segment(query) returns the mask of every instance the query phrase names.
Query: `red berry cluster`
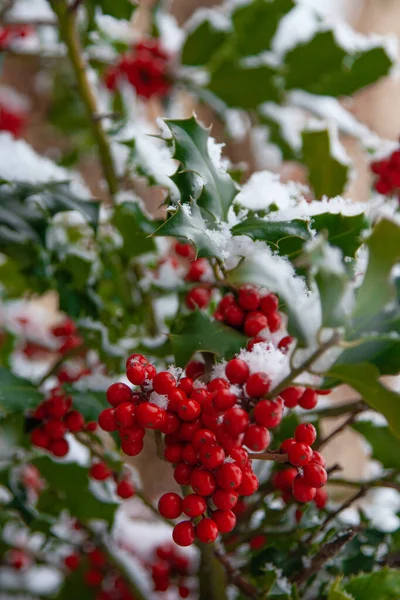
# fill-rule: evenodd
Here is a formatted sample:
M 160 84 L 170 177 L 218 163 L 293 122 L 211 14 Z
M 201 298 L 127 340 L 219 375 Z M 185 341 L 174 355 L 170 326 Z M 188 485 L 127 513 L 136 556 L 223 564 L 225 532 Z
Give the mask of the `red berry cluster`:
M 96 481 L 105 481 L 113 477 L 116 483 L 116 492 L 119 497 L 123 499 L 128 499 L 133 497 L 135 493 L 135 489 L 128 476 L 120 477 L 109 468 L 105 462 L 101 461 L 96 461 L 91 466 L 89 472 L 89 476 Z
M 376 176 L 374 184 L 375 190 L 379 193 L 385 195 L 396 194 L 400 199 L 400 150 L 395 150 L 390 156 L 378 161 L 371 162 L 371 170 Z
M 68 453 L 69 445 L 65 437 L 68 432 L 75 433 L 82 431 L 85 426 L 85 421 L 83 416 L 78 410 L 72 410 L 72 399 L 68 396 L 59 388 L 55 388 L 51 392 L 49 397 L 37 406 L 35 410 L 30 416 L 31 420 L 36 424 L 31 434 L 31 441 L 33 445 L 45 449 L 57 457 L 63 457 Z
M 190 590 L 187 584 L 186 578 L 188 573 L 189 566 L 189 562 L 188 558 L 181 556 L 173 545 L 168 544 L 157 547 L 155 551 L 155 559 L 153 563 L 148 565 L 154 585 L 154 591 L 166 592 L 172 585 L 177 585 L 179 595 L 182 599 L 188 597 Z
M 0 49 L 6 49 L 9 45 L 9 44 L 18 39 L 26 38 L 34 32 L 33 28 L 29 26 L 25 25 L 9 25 L 5 26 L 0 26 Z
M 248 285 L 244 285 L 239 288 L 237 294 L 230 292 L 224 295 L 220 302 L 214 315 L 216 319 L 244 332 L 245 335 L 252 338 L 256 338 L 264 330 L 274 333 L 280 329 L 282 322 L 282 317 L 278 310 L 279 302 L 277 297 L 274 293 L 269 293 L 263 296 L 259 292 L 254 286 Z M 266 341 L 262 338 L 256 341 Z
M 113 567 L 108 561 L 106 555 L 99 549 L 90 545 L 88 548 L 84 548 L 82 554 L 76 552 L 69 555 L 64 559 L 64 567 L 70 572 L 77 570 L 81 565 L 84 558 L 87 558 L 83 565 L 85 569 L 83 580 L 88 587 L 96 590 L 96 600 L 135 600 L 125 580 Z
M 109 69 L 105 75 L 105 83 L 108 89 L 115 91 L 118 85 L 118 81 L 123 78 L 127 80 L 136 90 L 137 94 L 145 98 L 149 98 L 153 96 L 157 96 L 161 97 L 167 94 L 171 86 L 168 76 L 168 70 L 169 56 L 161 46 L 158 40 L 154 39 L 146 39 L 137 44 L 131 53 L 122 56 L 118 63 Z
M 292 497 L 297 501 L 302 503 L 314 500 L 318 508 L 323 508 L 327 500 L 327 494 L 322 488 L 327 482 L 327 473 L 325 469 L 326 464 L 322 455 L 318 451 L 313 451 L 311 447 L 314 443 L 316 439 L 316 431 L 313 425 L 309 423 L 304 423 L 297 426 L 295 430 L 294 438 L 286 439 L 281 445 L 281 451 L 288 454 L 288 460 L 293 466 L 277 472 L 274 478 L 273 483 L 276 488 L 281 491 L 285 501 L 289 501 Z
M 20 112 L 16 112 L 7 107 L 3 105 L 0 105 L 0 131 L 6 131 L 10 133 L 15 137 L 19 137 L 26 124 L 27 120 L 25 115 Z M 0 50 L 2 48 L 0 40 Z
M 82 346 L 83 342 L 82 338 L 77 334 L 77 329 L 75 323 L 70 319 L 68 318 L 58 325 L 54 326 L 51 331 L 52 335 L 57 338 L 60 338 L 60 344 L 58 348 L 58 352 L 63 355 L 72 351 Z

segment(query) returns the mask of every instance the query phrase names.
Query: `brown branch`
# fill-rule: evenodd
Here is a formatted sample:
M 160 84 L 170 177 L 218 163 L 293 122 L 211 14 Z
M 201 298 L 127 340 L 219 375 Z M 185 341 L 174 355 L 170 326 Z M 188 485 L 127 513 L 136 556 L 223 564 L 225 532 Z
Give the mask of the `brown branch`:
M 356 411 L 360 412 L 369 408 L 362 400 L 358 399 L 351 402 L 332 406 L 327 408 L 314 411 L 309 411 L 309 415 L 315 416 L 319 418 L 331 418 L 339 416 L 343 414 L 352 413 Z
M 215 548 L 214 551 L 215 556 L 219 559 L 224 568 L 229 580 L 240 590 L 249 598 L 256 598 L 258 594 L 257 588 L 243 578 L 238 569 L 233 566 L 224 552 L 221 548 Z
M 365 481 L 359 481 L 349 480 L 341 478 L 334 478 L 329 480 L 329 485 L 336 485 L 354 487 L 363 487 L 368 489 L 380 487 L 385 487 L 389 488 L 394 489 L 400 492 L 400 483 L 392 480 L 389 477 L 380 479 Z
M 268 451 L 270 452 L 254 453 L 249 453 L 248 456 L 250 459 L 254 459 L 266 461 L 274 461 L 280 463 L 284 463 L 288 462 L 288 454 L 283 454 L 279 451 Z
M 327 436 L 324 438 L 319 440 L 315 445 L 315 450 L 319 450 L 354 422 L 359 413 L 363 411 L 363 408 L 358 408 L 352 412 L 347 419 Z

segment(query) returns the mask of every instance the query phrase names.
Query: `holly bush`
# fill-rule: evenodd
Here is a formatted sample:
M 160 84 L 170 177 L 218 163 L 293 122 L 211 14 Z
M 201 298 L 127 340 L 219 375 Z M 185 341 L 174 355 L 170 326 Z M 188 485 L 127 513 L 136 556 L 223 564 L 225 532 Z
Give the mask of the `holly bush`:
M 0 46 L 3 66 L 34 62 L 36 75 L 46 93 L 46 124 L 58 141 L 41 157 L 27 142 L 32 115 L 16 94 L 0 94 L 0 292 L 1 296 L 0 397 L 0 596 L 63 600 L 138 600 L 161 598 L 316 600 L 387 600 L 399 597 L 400 402 L 396 377 L 400 369 L 400 223 L 399 219 L 400 151 L 356 120 L 346 108 L 353 94 L 389 74 L 397 60 L 390 39 L 357 34 L 346 24 L 329 24 L 318 12 L 288 0 L 231 1 L 198 11 L 180 27 L 163 1 L 146 10 L 126 0 L 16 0 L 1 7 Z M 371 171 L 370 197 L 361 203 L 342 196 L 357 173 L 342 143 L 344 136 L 363 151 Z M 368 456 L 355 479 L 340 474 L 362 439 Z M 290 161 L 306 175 L 309 186 L 281 180 L 277 171 Z M 203 122 L 212 119 L 220 140 L 230 144 L 249 139 L 231 161 Z M 339 462 L 324 459 L 324 448 L 338 437 Z M 85 183 L 81 174 L 84 160 L 102 173 Z M 160 205 L 151 211 L 148 204 L 151 191 Z M 57 312 L 52 314 L 46 301 L 57 298 Z M 190 115 L 193 104 L 204 118 Z M 160 484 L 146 487 L 145 478 Z M 96 182 L 98 198 L 89 190 Z

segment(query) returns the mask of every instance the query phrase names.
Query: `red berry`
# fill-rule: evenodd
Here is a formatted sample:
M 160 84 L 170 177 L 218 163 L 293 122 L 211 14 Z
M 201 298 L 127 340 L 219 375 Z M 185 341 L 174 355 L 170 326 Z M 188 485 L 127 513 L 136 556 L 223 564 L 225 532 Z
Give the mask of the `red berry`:
M 149 402 L 144 403 L 139 405 L 136 410 L 136 419 L 138 424 L 145 428 L 150 429 L 158 429 L 163 426 L 166 418 L 166 414 L 164 410 L 154 404 Z
M 187 464 L 182 462 L 175 467 L 174 472 L 174 478 L 176 482 L 180 485 L 186 485 L 186 486 L 190 485 L 193 468 Z
M 135 421 L 134 413 L 135 409 L 134 405 L 130 402 L 125 402 L 116 406 L 114 413 L 115 419 L 119 426 L 128 427 L 134 425 Z
M 225 490 L 232 490 L 238 488 L 241 483 L 243 474 L 239 466 L 235 463 L 225 463 L 216 471 L 216 479 L 219 486 L 220 487 Z
M 208 264 L 207 260 L 203 258 L 198 259 L 191 262 L 189 270 L 186 276 L 186 281 L 200 281 L 203 276 L 207 272 L 208 268 Z
M 67 337 L 72 335 L 76 333 L 76 326 L 74 322 L 70 319 L 66 318 L 63 322 L 55 326 L 51 329 L 51 333 L 56 337 Z
M 270 313 L 267 318 L 268 320 L 268 326 L 271 333 L 274 333 L 279 330 L 282 324 L 282 318 L 279 312 L 273 312 L 275 313 Z
M 332 393 L 332 390 L 330 389 L 318 389 L 317 392 L 318 395 L 328 395 Z
M 233 436 L 229 434 L 222 422 L 221 424 L 217 425 L 216 433 L 217 441 L 224 449 L 229 455 L 233 449 L 241 446 L 242 440 L 242 436 Z
M 218 488 L 212 493 L 212 499 L 217 509 L 224 510 L 229 510 L 233 508 L 237 504 L 239 493 L 235 490 L 226 490 Z
M 296 500 L 303 503 L 311 501 L 315 497 L 316 493 L 316 489 L 306 484 L 303 477 L 301 475 L 297 475 L 293 481 L 292 490 L 293 495 Z
M 250 540 L 249 544 L 251 549 L 254 550 L 258 550 L 265 546 L 267 539 L 268 538 L 264 535 L 260 534 L 260 535 L 255 536 Z
M 87 556 L 91 565 L 93 566 L 100 567 L 104 567 L 107 561 L 107 559 L 105 555 L 102 551 L 97 548 L 94 548 L 87 553 Z
M 248 366 L 246 362 L 238 358 L 234 358 L 228 362 L 225 368 L 225 372 L 228 379 L 230 383 L 235 384 L 244 384 L 247 380 L 250 374 Z
M 198 467 L 193 470 L 191 477 L 191 486 L 194 491 L 198 494 L 202 496 L 207 496 L 211 495 L 216 488 L 216 480 L 213 474 L 201 467 Z
M 37 428 L 32 431 L 30 438 L 33 445 L 42 448 L 48 448 L 50 443 L 50 439 L 48 435 L 46 434 L 42 428 Z
M 142 385 L 146 378 L 146 370 L 144 365 L 137 362 L 127 365 L 126 373 L 128 380 L 135 385 Z
M 107 479 L 111 476 L 111 472 L 107 465 L 103 462 L 95 462 L 90 468 L 89 472 L 89 476 L 98 481 L 103 481 Z
M 55 456 L 61 458 L 67 455 L 69 450 L 69 445 L 66 439 L 58 439 L 51 442 L 48 448 L 49 452 L 50 452 Z
M 187 377 L 193 380 L 197 379 L 198 378 L 202 375 L 204 374 L 205 369 L 205 365 L 203 362 L 199 361 L 192 361 L 187 364 L 185 371 Z
M 193 421 L 199 417 L 201 413 L 201 408 L 200 404 L 196 401 L 192 399 L 187 399 L 181 403 L 178 409 L 178 414 L 180 418 L 184 421 Z
M 192 442 L 191 441 L 194 435 L 197 431 L 201 429 L 202 424 L 199 418 L 195 420 L 183 422 L 181 424 L 178 433 L 180 440 L 188 442 Z
M 258 372 L 251 375 L 249 377 L 246 384 L 246 391 L 249 397 L 258 398 L 263 396 L 270 390 L 271 381 L 267 374 L 262 372 Z
M 109 404 L 115 407 L 119 404 L 130 401 L 132 397 L 132 391 L 126 384 L 117 382 L 111 385 L 107 390 L 106 394 L 107 400 Z
M 166 411 L 165 420 L 164 424 L 160 427 L 160 431 L 166 435 L 169 435 L 175 433 L 179 430 L 180 425 L 180 421 L 178 417 L 170 411 Z
M 246 311 L 256 311 L 259 306 L 261 297 L 257 289 L 250 285 L 244 285 L 239 288 L 238 304 Z
M 60 439 L 64 437 L 67 431 L 65 424 L 61 421 L 57 419 L 50 419 L 44 426 L 44 431 L 48 436 L 51 440 L 55 440 Z
M 175 245 L 175 250 L 176 254 L 185 258 L 189 258 L 187 259 L 192 260 L 196 257 L 196 252 L 192 245 L 186 243 L 182 243 L 178 242 Z
M 99 587 L 101 584 L 103 580 L 104 576 L 102 572 L 93 570 L 88 570 L 84 575 L 84 579 L 87 585 L 91 587 Z
M 233 294 L 231 293 L 227 293 L 221 300 L 218 305 L 218 309 L 221 313 L 225 312 L 227 308 L 235 303 L 235 298 Z
M 139 454 L 143 449 L 144 444 L 143 443 L 143 439 L 139 439 L 134 441 L 126 440 L 122 440 L 121 443 L 121 448 L 126 455 L 131 456 L 135 456 Z
M 125 440 L 130 442 L 134 442 L 142 440 L 145 434 L 145 429 L 138 425 L 134 425 L 130 427 L 123 427 L 119 428 L 119 433 L 121 440 Z
M 296 427 L 294 436 L 296 441 L 304 443 L 310 446 L 315 442 L 317 435 L 315 427 L 310 423 L 304 423 L 300 424 Z
M 190 494 L 184 498 L 182 504 L 182 508 L 184 513 L 188 516 L 192 518 L 197 517 L 201 515 L 205 512 L 207 508 L 207 504 L 205 500 L 202 496 L 195 494 Z
M 16 548 L 11 548 L 6 554 L 5 558 L 5 562 L 16 570 L 21 570 L 25 569 L 31 565 L 32 561 L 31 557 L 24 551 Z
M 164 450 L 164 457 L 168 462 L 177 464 L 177 463 L 181 462 L 182 458 L 183 450 L 183 444 L 176 443 L 166 447 Z
M 270 293 L 265 296 L 261 298 L 260 304 L 260 308 L 262 312 L 268 315 L 277 311 L 279 304 L 279 303 L 278 299 L 276 295 L 272 293 Z
M 123 499 L 128 499 L 134 496 L 135 492 L 135 489 L 132 483 L 128 480 L 125 479 L 120 481 L 117 485 L 116 491 L 119 497 Z
M 184 448 L 182 454 L 182 460 L 189 464 L 194 466 L 199 464 L 199 460 L 197 451 L 196 451 L 192 445 L 193 444 L 187 444 Z
M 240 498 L 235 506 L 232 510 L 237 518 L 243 514 L 246 511 L 247 507 L 246 503 L 241 499 Z
M 215 442 L 216 438 L 215 433 L 208 429 L 200 429 L 194 434 L 191 442 L 196 451 L 198 451 L 206 444 Z
M 190 396 L 193 390 L 193 380 L 189 377 L 184 377 L 179 380 L 179 384 L 178 386 L 179 390 L 181 390 L 188 396 Z
M 310 410 L 316 407 L 318 402 L 318 396 L 314 389 L 309 388 L 304 391 L 304 392 L 302 396 L 300 397 L 299 401 L 299 405 L 304 409 Z
M 242 477 L 242 481 L 240 485 L 237 489 L 238 493 L 243 496 L 250 496 L 254 494 L 257 490 L 259 486 L 259 481 L 257 477 L 251 469 L 244 469 Z
M 186 598 L 188 597 L 190 593 L 190 589 L 186 586 L 180 585 L 178 588 L 178 592 L 180 597 L 182 598 Z
M 161 515 L 166 518 L 174 519 L 180 516 L 182 512 L 182 501 L 179 495 L 175 493 L 172 492 L 163 494 L 158 503 L 158 509 Z
M 99 414 L 98 421 L 101 428 L 102 429 L 107 432 L 112 432 L 118 430 L 118 425 L 115 419 L 114 408 L 108 408 L 110 409 L 105 409 Z
M 238 407 L 233 407 L 226 411 L 223 420 L 224 425 L 228 433 L 232 436 L 236 436 L 244 432 L 247 428 L 249 424 L 249 416 L 247 412 L 243 409 Z
M 326 462 L 323 456 L 317 451 L 313 451 L 312 460 L 311 458 L 311 463 L 316 464 L 325 468 L 326 466 Z
M 293 446 L 296 442 L 294 438 L 288 438 L 282 442 L 280 446 L 281 451 L 286 454 L 287 453 L 288 453 L 289 448 Z
M 282 353 L 286 354 L 289 350 L 292 345 L 295 341 L 295 338 L 291 336 L 286 336 L 282 338 L 278 344 L 278 348 Z
M 327 473 L 325 469 L 319 465 L 315 464 L 308 464 L 303 467 L 303 479 L 306 484 L 316 488 L 320 488 L 324 486 L 327 482 Z
M 281 398 L 283 398 L 285 406 L 289 408 L 293 408 L 298 405 L 299 400 L 304 392 L 304 388 L 298 387 L 289 387 L 280 393 Z
M 190 290 L 187 295 L 185 301 L 186 305 L 189 309 L 194 310 L 197 308 L 203 308 L 207 307 L 210 301 L 211 297 L 211 293 L 210 289 L 202 287 L 195 287 Z
M 308 464 L 311 460 L 313 452 L 309 445 L 300 442 L 296 442 L 290 446 L 288 450 L 288 454 L 289 462 L 295 466 L 300 467 Z
M 166 371 L 164 371 L 159 373 L 154 377 L 153 382 L 153 390 L 159 394 L 166 395 L 176 386 L 176 381 L 172 374 Z
M 247 350 L 251 352 L 253 349 L 255 345 L 262 343 L 267 343 L 268 341 L 266 338 L 258 336 L 257 336 L 248 341 L 247 346 L 246 345 Z
M 245 315 L 243 310 L 236 304 L 232 304 L 228 306 L 224 313 L 224 321 L 229 325 L 233 327 L 240 328 L 244 321 Z
M 191 545 L 195 540 L 195 530 L 194 526 L 191 521 L 182 521 L 175 526 L 173 530 L 172 536 L 174 541 L 177 545 L 185 547 Z
M 73 553 L 64 558 L 64 564 L 70 571 L 74 571 L 79 567 L 81 559 L 80 555 L 78 554 Z
M 234 513 L 230 510 L 217 510 L 212 513 L 212 520 L 216 523 L 219 533 L 228 533 L 233 530 L 236 524 L 236 517 Z
M 233 448 L 230 452 L 229 454 L 232 459 L 239 465 L 242 470 L 245 468 L 249 466 L 249 462 L 248 453 L 246 449 L 239 447 L 241 448 Z
M 85 426 L 85 431 L 89 432 L 93 432 L 96 431 L 97 427 L 97 423 L 94 421 L 89 421 Z
M 244 332 L 247 336 L 252 337 L 256 336 L 264 329 L 268 326 L 268 321 L 266 316 L 262 312 L 256 311 L 255 312 L 251 312 L 246 315 L 244 325 Z
M 274 476 L 273 481 L 273 485 L 278 489 L 284 491 L 291 491 L 294 478 L 296 477 L 298 473 L 297 469 L 293 467 L 289 467 L 277 472 Z
M 276 402 L 269 400 L 262 400 L 255 406 L 254 411 L 254 417 L 258 424 L 268 428 L 272 428 L 277 427 L 280 423 L 282 419 L 282 409 L 280 405 Z
M 83 430 L 85 424 L 83 415 L 77 410 L 73 410 L 66 415 L 64 422 L 68 430 L 73 433 L 79 432 Z
M 201 418 L 203 425 L 213 432 L 213 433 L 217 433 L 219 425 L 218 421 L 219 417 L 218 414 L 214 414 L 210 415 L 205 413 L 203 409 L 203 412 Z
M 325 489 L 320 488 L 316 490 L 316 491 L 314 499 L 315 504 L 318 509 L 324 509 L 328 500 L 328 495 Z
M 222 447 L 217 444 L 213 443 L 207 443 L 202 446 L 199 452 L 199 456 L 200 460 L 205 467 L 209 469 L 215 469 L 222 465 L 224 461 L 225 457 L 225 453 Z
M 244 437 L 243 444 L 252 450 L 258 452 L 265 450 L 268 446 L 270 442 L 270 434 L 266 428 L 258 425 L 250 425 L 246 431 Z
M 212 403 L 216 411 L 220 412 L 224 412 L 235 405 L 237 401 L 237 398 L 235 394 L 231 392 L 227 389 L 221 389 L 214 393 L 213 400 L 212 398 Z
M 70 399 L 63 398 L 55 396 L 55 397 L 50 398 L 46 405 L 48 415 L 56 419 L 60 419 L 65 416 L 69 409 L 70 409 L 71 403 Z
M 213 543 L 216 539 L 218 535 L 218 528 L 216 524 L 213 519 L 208 518 L 204 518 L 196 525 L 196 536 L 201 542 L 206 543 Z

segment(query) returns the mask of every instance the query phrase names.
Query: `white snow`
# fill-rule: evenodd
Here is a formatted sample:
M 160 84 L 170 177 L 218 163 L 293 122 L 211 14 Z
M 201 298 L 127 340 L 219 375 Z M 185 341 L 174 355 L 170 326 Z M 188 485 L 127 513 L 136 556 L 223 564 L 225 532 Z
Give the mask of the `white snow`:
M 124 42 L 128 44 L 133 43 L 138 34 L 135 31 L 132 25 L 129 21 L 122 19 L 117 19 L 109 15 L 104 15 L 97 12 L 96 19 L 96 24 L 100 31 L 104 33 L 110 40 Z
M 163 409 L 167 409 L 169 402 L 168 397 L 165 395 L 161 395 L 154 391 L 150 393 L 149 402 L 150 402 Z
M 179 51 L 183 43 L 185 35 L 183 30 L 179 26 L 174 16 L 162 11 L 158 11 L 156 15 L 156 20 L 160 35 L 161 45 L 168 53 L 175 54 Z
M 261 171 L 253 174 L 243 186 L 241 190 L 235 199 L 235 203 L 252 210 L 264 210 L 275 204 L 281 209 L 288 209 L 293 203 L 292 198 L 302 198 L 302 187 L 293 181 L 286 184 L 281 183 L 278 175 L 269 171 Z
M 207 8 L 201 8 L 195 11 L 188 21 L 185 24 L 184 28 L 187 34 L 188 35 L 198 28 L 204 21 L 208 21 L 215 30 L 228 31 L 232 28 L 231 22 L 226 13 L 226 7 L 222 6 L 223 7 Z
M 222 150 L 225 145 L 224 143 L 217 143 L 214 138 L 210 136 L 207 141 L 207 147 L 208 153 L 215 167 L 222 170 L 226 171 L 229 165 L 229 160 L 225 158 L 222 158 Z
M 243 348 L 237 356 L 248 364 L 251 374 L 258 372 L 264 372 L 271 378 L 271 388 L 272 389 L 289 374 L 290 370 L 289 360 L 288 356 L 284 354 L 279 350 L 275 348 L 272 344 L 266 343 L 261 343 L 255 345 L 251 353 Z

